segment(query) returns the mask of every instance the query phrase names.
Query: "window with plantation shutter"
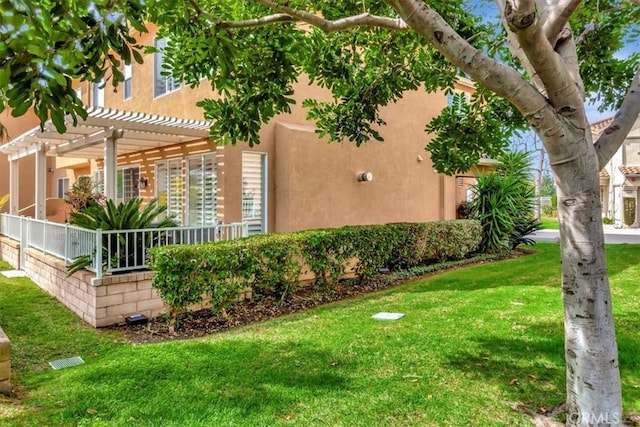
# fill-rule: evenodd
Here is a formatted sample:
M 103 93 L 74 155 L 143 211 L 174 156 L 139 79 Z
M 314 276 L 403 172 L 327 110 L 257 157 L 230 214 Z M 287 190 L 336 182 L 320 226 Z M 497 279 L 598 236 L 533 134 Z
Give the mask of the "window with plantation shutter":
M 139 196 L 139 176 L 140 178 L 139 166 L 135 166 L 131 167 L 126 167 L 119 169 L 116 174 L 116 202 L 118 203 L 127 202 L 132 199 Z
M 156 163 L 156 197 L 159 201 L 159 203 L 167 207 L 165 214 L 169 217 L 174 219 L 180 226 L 183 222 L 183 186 L 182 163 L 182 158 L 162 161 Z
M 104 194 L 104 171 L 102 170 L 97 170 L 93 172 L 93 176 L 92 176 L 94 188 L 93 190 L 95 193 Z
M 242 152 L 242 215 L 243 221 L 248 221 L 249 234 L 253 234 L 266 233 L 267 216 L 266 207 L 267 202 L 266 197 L 267 192 L 266 188 L 267 160 L 267 155 L 264 153 L 252 152 Z
M 217 181 L 215 163 L 215 153 L 192 157 L 187 159 L 187 212 L 188 225 L 215 225 L 217 218 L 216 207 L 216 201 Z

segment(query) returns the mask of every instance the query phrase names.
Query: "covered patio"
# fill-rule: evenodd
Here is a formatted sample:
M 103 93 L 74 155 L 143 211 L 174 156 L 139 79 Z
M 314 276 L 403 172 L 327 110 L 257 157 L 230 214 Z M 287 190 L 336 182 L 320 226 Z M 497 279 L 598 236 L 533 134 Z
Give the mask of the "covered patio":
M 104 159 L 104 194 L 109 199 L 116 199 L 116 176 L 118 156 L 140 151 L 172 145 L 207 140 L 210 123 L 206 121 L 171 117 L 99 107 L 92 107 L 87 110 L 88 115 L 85 121 L 80 118 L 75 126 L 71 119 L 67 117 L 67 131 L 61 134 L 57 132 L 51 120 L 42 127 L 35 127 L 0 147 L 0 152 L 8 155 L 10 182 L 10 214 L 17 215 L 19 210 L 19 192 L 30 190 L 19 184 L 18 160 L 30 156 L 35 156 L 35 219 L 44 220 L 46 215 L 47 156 L 55 156 L 88 159 Z

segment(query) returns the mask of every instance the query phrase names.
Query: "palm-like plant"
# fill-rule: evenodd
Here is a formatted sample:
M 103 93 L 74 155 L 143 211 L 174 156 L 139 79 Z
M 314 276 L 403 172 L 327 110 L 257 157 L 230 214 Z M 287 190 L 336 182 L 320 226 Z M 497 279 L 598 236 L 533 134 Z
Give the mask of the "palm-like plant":
M 502 154 L 499 159 L 500 163 L 496 171 L 477 177 L 477 183 L 473 188 L 475 195 L 472 205 L 472 217 L 480 220 L 483 226 L 483 238 L 481 244 L 481 250 L 494 253 L 514 249 L 520 244 L 532 244 L 534 241 L 525 236 L 540 228 L 540 223 L 533 215 L 533 205 L 535 194 L 535 189 L 528 174 L 529 164 L 529 155 L 525 152 L 510 152 Z
M 87 207 L 82 211 L 70 213 L 71 223 L 80 227 L 93 230 L 130 230 L 173 227 L 178 225 L 171 219 L 166 217 L 156 222 L 161 215 L 166 211 L 166 206 L 160 205 L 155 198 L 142 208 L 142 199 L 137 197 L 117 205 L 111 200 L 107 200 L 104 206 L 94 201 L 90 201 Z M 130 265 L 129 261 L 133 258 L 141 259 L 144 247 L 148 247 L 157 242 L 158 238 L 156 233 L 148 233 L 145 239 L 136 238 L 133 234 L 126 233 L 103 234 L 102 249 L 103 269 L 110 260 L 117 265 L 122 266 Z M 86 254 L 78 257 L 68 266 L 67 270 L 69 275 L 92 265 L 95 254 Z

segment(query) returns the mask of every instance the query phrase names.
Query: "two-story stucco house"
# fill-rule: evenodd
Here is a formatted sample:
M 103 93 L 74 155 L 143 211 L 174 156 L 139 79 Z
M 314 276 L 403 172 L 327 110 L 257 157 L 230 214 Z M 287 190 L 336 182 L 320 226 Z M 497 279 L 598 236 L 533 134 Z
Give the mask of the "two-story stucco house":
M 50 124 L 41 132 L 33 114 L 19 118 L 1 117 L 13 139 L 0 147 L 0 194 L 12 193 L 9 211 L 62 221 L 64 205 L 58 201 L 73 182 L 84 176 L 91 176 L 109 197 L 122 201 L 134 196 L 145 198 L 160 197 L 168 206 L 168 213 L 184 226 L 250 220 L 252 232 L 290 231 L 320 227 L 405 221 L 425 221 L 455 218 L 457 204 L 463 199 L 471 174 L 465 177 L 448 177 L 436 173 L 424 148 L 431 137 L 423 131 L 425 124 L 448 104 L 445 93 L 410 92 L 399 102 L 384 108 L 383 116 L 388 124 L 382 131 L 386 142 L 370 142 L 359 148 L 350 143 L 328 144 L 315 134 L 313 124 L 306 120 L 300 101 L 308 97 L 329 98 L 330 94 L 303 81 L 297 85 L 295 95 L 298 103 L 290 114 L 279 116 L 261 129 L 259 146 L 220 146 L 208 138 L 208 123 L 202 120 L 202 111 L 195 105 L 198 100 L 214 96 L 206 82 L 193 90 L 161 74 L 163 53 L 146 56 L 144 64 L 134 64 L 123 69 L 127 81 L 116 91 L 85 83 L 79 83 L 76 89 L 89 109 L 89 118 L 60 136 Z M 154 39 L 154 30 L 140 38 L 141 43 L 161 45 L 163 41 Z M 461 80 L 457 90 L 472 91 L 471 83 Z M 371 181 L 360 180 L 361 173 L 370 173 Z

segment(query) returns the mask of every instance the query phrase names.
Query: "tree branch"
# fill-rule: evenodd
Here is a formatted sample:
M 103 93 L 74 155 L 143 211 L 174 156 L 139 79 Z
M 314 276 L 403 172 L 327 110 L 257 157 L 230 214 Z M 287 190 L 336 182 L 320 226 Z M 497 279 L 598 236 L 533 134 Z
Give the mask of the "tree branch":
M 217 25 L 222 28 L 247 28 L 263 26 L 276 23 L 280 23 L 295 22 L 296 20 L 291 16 L 287 14 L 283 13 L 279 13 L 275 14 L 269 15 L 263 17 L 239 21 L 220 21 Z
M 449 25 L 438 13 L 428 7 L 423 0 L 384 0 L 391 5 L 411 28 L 421 35 L 455 65 L 485 87 L 513 104 L 528 119 L 550 109 L 555 113 L 549 106 L 545 97 L 516 71 L 490 58 L 474 47 L 465 40 L 455 31 Z
M 640 116 L 640 68 L 638 68 L 631 85 L 615 118 L 611 124 L 606 128 L 598 139 L 595 144 L 595 149 L 598 156 L 600 170 L 604 167 L 623 143 L 626 137 L 633 126 Z
M 586 127 L 587 123 L 583 114 L 574 115 L 578 113 L 583 113 L 583 102 L 581 93 L 567 68 L 546 37 L 533 1 L 520 1 L 508 0 L 505 9 L 505 17 L 511 30 L 515 33 L 521 46 L 531 65 L 546 88 L 548 99 L 557 112 L 566 117 L 572 116 L 576 117 L 582 127 Z
M 560 0 L 552 10 L 548 14 L 543 28 L 548 41 L 554 46 L 563 29 L 568 23 L 569 19 L 582 2 L 582 0 Z
M 263 5 L 277 12 L 291 16 L 295 20 L 305 22 L 327 33 L 342 31 L 356 27 L 370 26 L 371 27 L 381 27 L 397 31 L 404 31 L 410 29 L 402 19 L 379 16 L 365 13 L 336 20 L 327 20 L 318 15 L 304 11 L 298 10 L 271 0 L 254 0 L 255 2 Z

